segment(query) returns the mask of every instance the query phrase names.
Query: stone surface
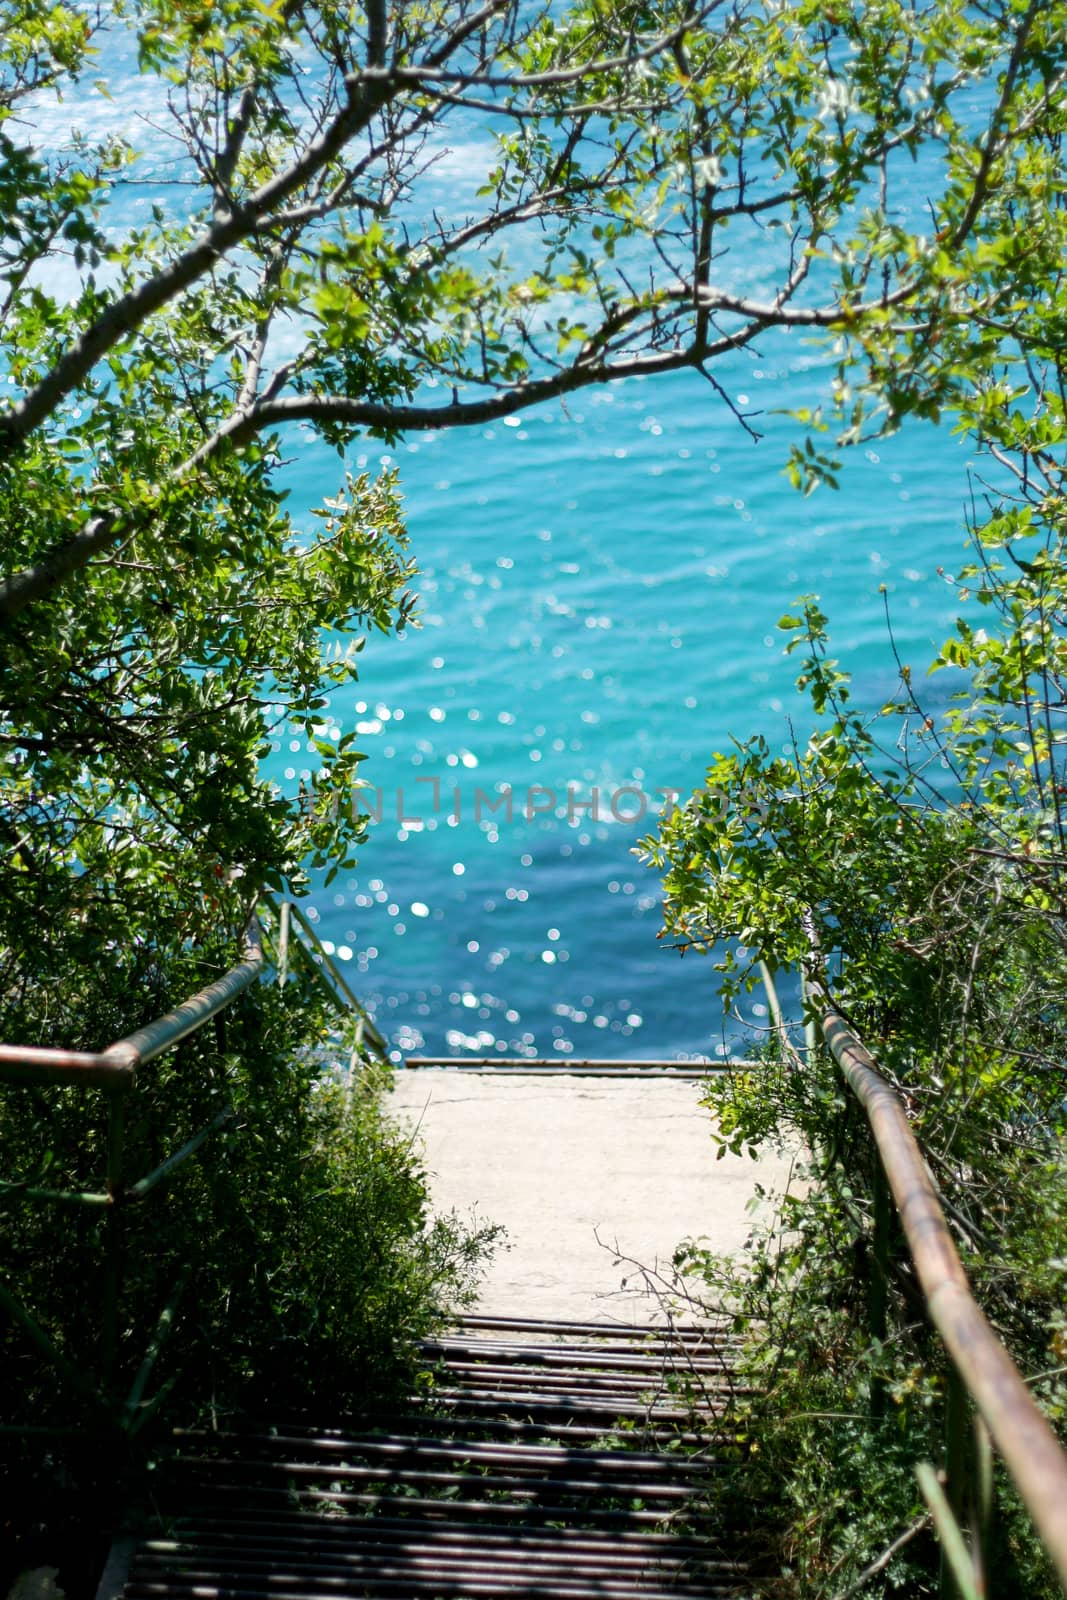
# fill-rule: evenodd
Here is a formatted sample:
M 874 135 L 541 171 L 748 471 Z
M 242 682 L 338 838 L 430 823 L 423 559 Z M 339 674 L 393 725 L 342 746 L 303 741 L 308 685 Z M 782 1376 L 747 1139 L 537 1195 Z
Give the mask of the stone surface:
M 486 1272 L 478 1309 L 486 1314 L 635 1323 L 657 1320 L 657 1303 L 635 1262 L 670 1281 L 672 1253 L 685 1237 L 703 1237 L 716 1252 L 741 1252 L 751 1227 L 756 1185 L 780 1193 L 789 1181 L 791 1162 L 785 1157 L 754 1161 L 728 1155 L 717 1161 L 709 1113 L 699 1106 L 700 1084 L 692 1081 L 519 1076 L 420 1069 L 399 1071 L 391 1102 L 396 1115 L 422 1139 L 436 1208 L 505 1225 L 509 1242 Z

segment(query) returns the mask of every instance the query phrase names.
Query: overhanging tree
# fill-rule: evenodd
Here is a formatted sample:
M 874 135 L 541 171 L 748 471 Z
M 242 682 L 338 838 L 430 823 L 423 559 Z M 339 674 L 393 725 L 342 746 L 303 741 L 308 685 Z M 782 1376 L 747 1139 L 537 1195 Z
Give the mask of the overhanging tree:
M 933 246 L 903 227 L 895 190 L 921 147 L 932 151 L 930 204 L 939 255 L 965 262 L 1001 173 L 1036 117 L 1058 8 L 929 0 L 929 4 L 581 3 L 559 10 L 499 0 L 411 6 L 137 0 L 86 15 L 7 1 L 0 44 L 3 157 L 0 332 L 10 398 L 0 410 L 5 878 L 2 894 L 10 994 L 74 957 L 93 960 L 146 925 L 186 932 L 241 866 L 241 888 L 300 877 L 303 861 L 345 858 L 360 824 L 325 798 L 353 775 L 359 753 L 319 738 L 323 768 L 304 804 L 283 803 L 257 775 L 257 757 L 274 725 L 293 718 L 318 738 L 323 691 L 354 673 L 353 656 L 322 657 L 322 630 L 403 623 L 410 570 L 393 480 L 350 482 L 325 504 L 319 533 L 294 528 L 283 504 L 283 460 L 292 425 L 305 424 L 343 453 L 352 439 L 479 423 L 613 379 L 696 369 L 722 399 L 715 361 L 774 327 L 895 330 L 903 318 L 933 330 L 966 314 L 958 277 L 934 271 Z M 88 81 L 119 35 L 136 42 L 139 73 L 158 88 L 157 136 L 170 140 L 172 183 L 137 226 L 123 210 L 139 154 L 120 140 L 34 145 L 34 113 L 46 98 Z M 489 151 L 478 194 L 445 215 L 431 202 L 433 167 L 454 128 Z M 755 293 L 747 281 L 746 244 L 757 231 L 777 270 Z M 798 471 L 822 470 L 811 451 Z

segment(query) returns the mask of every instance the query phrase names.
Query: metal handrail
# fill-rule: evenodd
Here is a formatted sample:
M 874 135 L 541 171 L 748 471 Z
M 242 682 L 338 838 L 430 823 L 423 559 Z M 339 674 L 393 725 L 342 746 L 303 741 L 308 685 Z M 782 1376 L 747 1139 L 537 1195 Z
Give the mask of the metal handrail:
M 0 1080 L 24 1082 L 64 1082 L 108 1088 L 124 1088 L 133 1082 L 138 1068 L 184 1039 L 214 1017 L 255 980 L 265 966 L 261 927 L 254 915 L 248 924 L 242 961 L 214 982 L 182 1002 L 179 1006 L 98 1052 L 69 1050 L 61 1047 L 29 1046 L 0 1043 Z M 309 973 L 321 980 L 324 965 L 334 983 L 322 985 L 335 1003 L 340 1001 L 357 1015 L 362 1025 L 362 1036 L 379 1058 L 388 1060 L 388 1044 L 332 959 L 308 919 L 294 902 L 284 900 L 279 904 L 267 893 L 260 898 L 280 919 L 278 965 L 284 975 L 292 947 L 306 957 Z M 289 942 L 289 916 L 295 920 L 314 950 L 308 953 L 300 940 Z
M 263 968 L 264 960 L 260 928 L 254 916 L 246 929 L 244 959 L 224 975 L 165 1014 L 99 1052 L 81 1052 L 49 1047 L 21 1046 L 0 1043 L 0 1079 L 25 1082 L 49 1082 L 64 1081 L 108 1088 L 130 1087 L 138 1068 L 204 1025 L 253 982 Z
M 0 1304 L 21 1326 L 58 1372 L 128 1433 L 135 1433 L 159 1403 L 160 1395 L 146 1403 L 142 1396 L 172 1321 L 182 1279 L 165 1309 L 129 1395 L 117 1405 L 110 1394 L 116 1360 L 123 1251 L 122 1234 L 125 1206 L 141 1201 L 234 1118 L 233 1107 L 226 1105 L 207 1124 L 135 1183 L 124 1182 L 123 1164 L 126 1104 L 141 1066 L 176 1045 L 217 1016 L 261 975 L 265 966 L 262 928 L 253 912 L 245 929 L 243 959 L 225 974 L 166 1013 L 99 1052 L 0 1044 L 0 1081 L 62 1084 L 101 1088 L 107 1092 L 108 1114 L 106 1187 L 100 1192 L 53 1190 L 35 1185 L 0 1184 L 0 1193 L 19 1191 L 30 1200 L 106 1208 L 106 1257 L 101 1345 L 103 1382 L 100 1388 L 71 1362 L 19 1299 L 0 1280 Z M 279 914 L 278 967 L 283 982 L 289 953 L 289 912 L 293 913 L 313 949 L 298 938 L 291 943 L 337 1007 L 354 1011 L 357 1017 L 353 1062 L 368 1039 L 372 1054 L 388 1061 L 387 1044 L 328 956 L 300 909 L 284 901 L 280 909 L 265 895 L 261 898 Z M 319 960 L 327 963 L 335 984 L 327 982 Z
M 808 976 L 808 993 L 817 1010 L 824 1037 L 848 1084 L 866 1112 L 881 1162 L 894 1199 L 931 1320 L 939 1332 L 964 1386 L 972 1398 L 1067 1589 L 1067 1454 L 975 1299 L 958 1254 L 934 1184 L 897 1092 L 879 1071 L 874 1060 L 834 1006 L 821 968 Z

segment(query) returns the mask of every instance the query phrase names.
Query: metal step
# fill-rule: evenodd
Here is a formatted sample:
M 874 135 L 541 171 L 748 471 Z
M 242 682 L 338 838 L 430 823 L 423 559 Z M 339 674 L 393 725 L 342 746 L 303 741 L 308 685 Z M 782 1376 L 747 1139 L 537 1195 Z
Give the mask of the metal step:
M 703 1082 L 710 1076 L 758 1070 L 759 1063 L 747 1058 L 718 1059 L 714 1061 L 686 1062 L 663 1059 L 645 1059 L 623 1060 L 602 1058 L 448 1057 L 408 1056 L 400 1071 L 434 1069 L 466 1074 L 511 1076 L 588 1077 L 611 1079 L 655 1079 L 676 1078 Z
M 532 1319 L 523 1317 L 491 1316 L 469 1313 L 457 1317 L 454 1324 L 457 1329 L 484 1330 L 512 1330 L 525 1333 L 528 1339 L 551 1336 L 573 1337 L 594 1343 L 603 1340 L 623 1339 L 632 1342 L 669 1339 L 675 1345 L 691 1341 L 704 1342 L 716 1339 L 734 1327 L 732 1321 L 726 1318 L 712 1319 L 701 1325 L 599 1323 L 581 1321 Z

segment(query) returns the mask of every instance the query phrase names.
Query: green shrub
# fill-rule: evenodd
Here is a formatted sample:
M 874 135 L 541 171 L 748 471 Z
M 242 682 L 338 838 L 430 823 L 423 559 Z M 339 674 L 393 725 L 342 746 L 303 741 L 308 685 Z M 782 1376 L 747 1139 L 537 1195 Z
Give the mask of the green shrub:
M 115 1354 L 110 1373 L 106 1348 L 107 1219 L 103 1209 L 31 1200 L 20 1187 L 7 1187 L 0 1273 L 68 1363 L 109 1394 L 110 1417 L 66 1379 L 15 1320 L 0 1321 L 0 1408 L 6 1427 L 3 1485 L 10 1548 L 26 1561 L 55 1559 L 57 1540 L 94 1552 L 93 1531 L 114 1526 L 124 1495 L 134 1492 L 173 1423 L 304 1412 L 333 1421 L 396 1395 L 415 1375 L 419 1340 L 469 1299 L 494 1230 L 470 1231 L 452 1218 L 431 1218 L 420 1153 L 383 1110 L 384 1070 L 368 1065 L 349 1083 L 348 1057 L 321 991 L 296 978 L 285 987 L 257 982 L 207 1027 L 143 1068 L 127 1105 L 124 1182 L 142 1178 L 229 1105 L 233 1117 L 152 1192 L 121 1210 L 121 1285 Z M 99 1090 L 0 1085 L 0 1173 L 7 1183 L 99 1192 L 106 1164 L 107 1102 Z M 78 1041 L 98 1046 L 172 1005 L 233 962 L 232 945 L 181 951 L 165 962 L 158 951 L 100 967 L 84 1005 Z M 145 1355 L 166 1328 L 139 1405 L 124 1410 Z M 52 1037 L 61 1036 L 61 1010 L 75 997 L 54 995 Z
M 961 600 L 983 607 L 984 629 L 964 614 L 930 669 L 954 668 L 956 691 L 943 712 L 928 715 L 908 664 L 901 661 L 898 699 L 871 715 L 854 708 L 848 676 L 830 654 L 825 617 L 811 595 L 781 625 L 803 657 L 798 685 L 812 701 L 815 729 L 791 759 L 774 757 L 761 739 L 714 758 L 704 787 L 644 847 L 665 876 L 667 933 L 680 945 L 713 952 L 727 1007 L 770 974 L 830 964 L 835 1002 L 900 1093 L 981 1304 L 1054 1423 L 1064 1422 L 1066 1212 L 1062 1192 L 1067 1134 L 1067 940 L 1064 936 L 1067 768 L 1067 518 L 1056 478 L 1029 479 L 1021 445 L 1023 488 L 971 533 L 976 557 L 960 576 Z M 788 1527 L 786 1593 L 808 1596 L 935 1592 L 938 1561 L 913 1472 L 917 1461 L 941 1461 L 946 1395 L 945 1355 L 928 1326 L 913 1269 L 896 1231 L 884 1338 L 869 1322 L 877 1163 L 863 1116 L 826 1051 L 785 1043 L 753 1076 L 727 1081 L 712 1099 L 723 1141 L 737 1151 L 783 1137 L 809 1153 L 809 1189 L 787 1206 L 784 1241 L 763 1241 L 751 1278 L 727 1274 L 729 1291 L 763 1323 L 750 1368 L 768 1392 L 751 1426 Z M 999 1592 L 1036 1597 L 1060 1593 L 1040 1546 L 1005 1479 L 989 1565 Z M 1039 432 L 1042 406 L 1059 407 L 1051 376 L 1032 396 Z

